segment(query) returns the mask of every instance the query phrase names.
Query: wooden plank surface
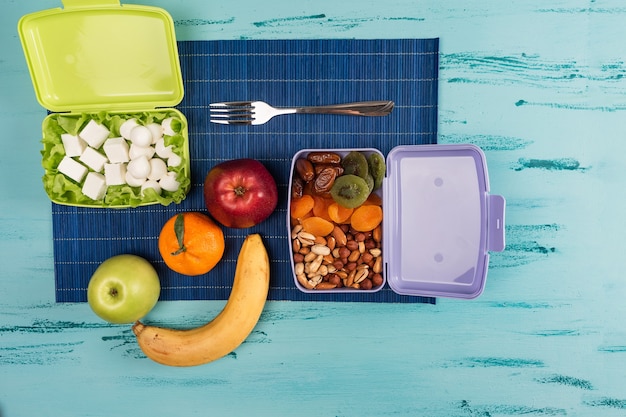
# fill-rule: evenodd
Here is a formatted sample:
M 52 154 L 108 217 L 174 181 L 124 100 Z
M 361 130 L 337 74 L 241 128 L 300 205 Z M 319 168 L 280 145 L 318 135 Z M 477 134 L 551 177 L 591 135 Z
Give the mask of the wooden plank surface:
M 488 161 L 492 192 L 507 197 L 507 250 L 493 255 L 485 294 L 475 301 L 439 300 L 436 306 L 424 305 L 270 302 L 252 336 L 235 353 L 207 366 L 171 370 L 142 357 L 127 326 L 110 326 L 95 317 L 86 304 L 54 304 L 50 207 L 41 185 L 39 136 L 43 111 L 35 99 L 16 29 L 18 19 L 24 14 L 61 5 L 58 1 L 31 0 L 24 2 L 1 0 L 0 124 L 4 129 L 0 159 L 0 251 L 2 262 L 0 297 L 0 416 L 141 414 L 145 415 L 454 416 L 620 416 L 626 413 L 626 291 L 622 237 L 626 231 L 623 196 L 625 140 L 626 8 L 620 0 L 601 1 L 505 2 L 494 0 L 467 1 L 313 2 L 217 2 L 160 0 L 132 2 L 165 7 L 175 19 L 178 39 L 378 38 L 440 37 L 440 143 L 471 142 L 484 148 Z M 188 326 L 203 323 L 221 310 L 222 302 L 161 302 L 150 318 L 173 325 Z

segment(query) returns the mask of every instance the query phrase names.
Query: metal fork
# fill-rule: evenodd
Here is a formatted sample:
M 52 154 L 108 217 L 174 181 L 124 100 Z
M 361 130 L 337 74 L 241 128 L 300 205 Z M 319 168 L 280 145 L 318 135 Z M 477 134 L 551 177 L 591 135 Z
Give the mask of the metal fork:
M 210 104 L 210 121 L 214 123 L 226 124 L 253 125 L 257 125 L 265 123 L 275 116 L 279 115 L 299 113 L 316 114 L 335 114 L 361 116 L 384 116 L 389 114 L 393 109 L 394 105 L 394 101 L 373 101 L 357 102 L 333 105 L 286 108 L 282 107 L 277 108 L 261 101 L 242 101 L 238 102 L 228 102 L 214 103 Z

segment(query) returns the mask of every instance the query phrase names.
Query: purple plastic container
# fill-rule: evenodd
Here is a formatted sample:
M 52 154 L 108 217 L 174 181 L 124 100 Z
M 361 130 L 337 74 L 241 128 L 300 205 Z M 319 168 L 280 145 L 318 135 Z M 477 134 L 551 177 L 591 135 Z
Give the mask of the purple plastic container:
M 383 285 L 368 291 L 377 291 L 387 285 L 396 293 L 406 295 L 472 299 L 482 294 L 486 280 L 490 251 L 502 251 L 505 246 L 504 218 L 506 202 L 502 196 L 489 194 L 488 172 L 484 152 L 474 144 L 456 145 L 421 145 L 399 146 L 392 149 L 386 159 L 387 169 L 382 188 L 383 208 L 383 236 L 382 245 L 384 268 Z M 301 291 L 311 293 L 340 292 L 364 292 L 364 290 L 341 288 L 329 290 L 312 290 L 304 288 L 294 276 L 294 283 Z M 320 148 L 299 151 L 293 158 L 290 180 L 291 185 L 296 159 Z M 344 156 L 352 149 L 325 149 Z M 374 149 L 353 149 L 367 154 L 380 151 Z M 290 231 L 289 204 L 287 215 L 287 223 Z

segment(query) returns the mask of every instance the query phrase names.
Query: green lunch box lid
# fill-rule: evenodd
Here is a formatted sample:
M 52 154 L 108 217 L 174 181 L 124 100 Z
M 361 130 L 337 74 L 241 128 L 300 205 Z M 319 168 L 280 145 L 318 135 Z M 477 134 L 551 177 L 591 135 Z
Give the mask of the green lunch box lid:
M 18 30 L 38 101 L 45 108 L 55 112 L 128 110 L 175 106 L 183 99 L 184 90 L 173 21 L 169 13 L 160 8 L 140 5 L 121 5 L 119 0 L 62 0 L 64 8 L 44 10 L 23 16 L 19 21 Z

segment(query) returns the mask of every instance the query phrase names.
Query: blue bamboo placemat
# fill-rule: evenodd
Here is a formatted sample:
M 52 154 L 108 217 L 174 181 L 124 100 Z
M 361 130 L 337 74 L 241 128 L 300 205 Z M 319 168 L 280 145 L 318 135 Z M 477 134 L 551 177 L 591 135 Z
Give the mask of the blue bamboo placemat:
M 179 51 L 186 95 L 177 108 L 188 117 L 192 178 L 192 189 L 183 203 L 166 207 L 156 205 L 132 209 L 86 209 L 52 204 L 54 264 L 57 302 L 85 302 L 87 284 L 93 272 L 102 261 L 115 254 L 130 253 L 142 256 L 153 263 L 162 281 L 161 300 L 226 299 L 229 295 L 240 245 L 248 233 L 261 233 L 271 258 L 271 278 L 269 300 L 392 302 L 435 303 L 434 298 L 399 296 L 386 287 L 377 293 L 304 294 L 294 286 L 290 265 L 286 215 L 289 171 L 292 156 L 302 148 L 378 148 L 385 154 L 396 145 L 437 143 L 438 39 L 396 39 L 392 40 L 295 40 L 179 41 Z M 279 188 L 279 206 L 268 220 L 250 229 L 225 229 L 226 249 L 222 262 L 208 274 L 198 277 L 183 276 L 169 270 L 161 260 L 157 246 L 158 235 L 164 222 L 179 211 L 205 211 L 202 188 L 204 177 L 210 168 L 221 161 L 248 156 L 262 161 L 274 176 Z M 393 100 L 397 105 L 390 116 L 368 118 L 326 115 L 294 115 L 280 116 L 261 126 L 227 126 L 211 124 L 208 118 L 208 103 L 235 100 L 263 100 L 278 106 L 318 105 L 367 100 Z

